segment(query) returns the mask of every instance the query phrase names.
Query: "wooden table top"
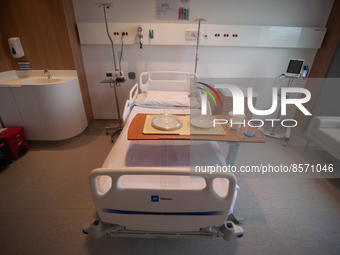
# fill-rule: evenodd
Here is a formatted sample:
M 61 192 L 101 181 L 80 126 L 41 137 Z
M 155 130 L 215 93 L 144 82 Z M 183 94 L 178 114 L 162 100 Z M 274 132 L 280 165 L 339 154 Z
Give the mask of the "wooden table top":
M 264 137 L 260 131 L 256 130 L 256 137 L 252 138 L 248 137 L 243 134 L 245 130 L 244 126 L 238 131 L 233 131 L 228 129 L 227 125 L 222 125 L 223 129 L 226 131 L 226 135 L 223 136 L 219 135 L 215 135 L 211 136 L 207 135 L 183 135 L 165 134 L 159 135 L 161 134 L 143 134 L 143 130 L 146 116 L 151 114 L 140 114 L 142 113 L 136 115 L 130 124 L 128 132 L 128 140 L 157 140 L 161 139 L 168 140 L 191 140 L 189 139 L 196 140 L 216 141 L 233 142 L 260 143 L 264 143 L 265 141 Z M 224 118 L 222 115 L 215 115 L 216 119 L 220 119 Z

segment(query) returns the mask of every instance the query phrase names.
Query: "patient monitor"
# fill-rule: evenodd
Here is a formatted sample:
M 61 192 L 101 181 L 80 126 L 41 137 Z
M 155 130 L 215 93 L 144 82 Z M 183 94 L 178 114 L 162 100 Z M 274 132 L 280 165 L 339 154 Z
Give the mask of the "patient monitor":
M 301 59 L 291 59 L 288 66 L 287 70 L 285 74 L 286 77 L 296 78 L 300 77 L 300 75 L 302 71 L 304 64 L 305 60 Z

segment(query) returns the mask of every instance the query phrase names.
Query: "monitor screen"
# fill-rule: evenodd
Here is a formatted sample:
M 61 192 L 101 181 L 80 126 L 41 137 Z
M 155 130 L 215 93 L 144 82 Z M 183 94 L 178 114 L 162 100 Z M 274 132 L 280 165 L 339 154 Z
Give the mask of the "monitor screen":
M 286 73 L 293 74 L 300 74 L 302 68 L 304 63 L 304 60 L 290 60 Z

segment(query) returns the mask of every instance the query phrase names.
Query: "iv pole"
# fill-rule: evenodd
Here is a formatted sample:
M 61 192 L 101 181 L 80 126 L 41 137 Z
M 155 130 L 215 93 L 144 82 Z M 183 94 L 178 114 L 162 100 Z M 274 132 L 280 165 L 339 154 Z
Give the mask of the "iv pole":
M 200 30 L 201 22 L 203 21 L 207 21 L 207 19 L 201 18 L 197 18 L 193 20 L 195 21 L 194 22 L 198 21 L 198 25 L 197 40 L 196 50 L 195 67 L 195 75 L 197 72 L 197 67 L 199 51 L 200 34 Z M 207 93 L 205 92 L 200 93 L 200 98 L 202 102 L 207 102 Z M 203 115 L 203 119 L 207 112 L 207 106 L 202 104 L 202 106 L 201 117 L 199 117 L 200 119 Z M 197 78 L 195 78 L 194 82 L 196 85 L 197 81 Z
M 202 18 L 198 18 L 197 20 L 197 17 L 194 21 L 194 22 L 198 21 L 198 35 L 197 39 L 196 52 L 195 67 L 195 75 L 197 72 L 197 65 L 198 61 L 199 49 L 200 31 L 201 20 L 202 21 L 206 21 L 206 19 Z
M 108 130 L 115 130 L 115 131 L 111 136 L 111 141 L 113 144 L 115 136 L 119 135 L 122 130 L 122 123 L 119 106 L 117 91 L 116 87 L 121 85 L 111 78 L 109 79 L 104 80 L 100 83 L 110 83 L 110 88 L 112 83 L 113 84 L 114 92 L 115 90 L 116 105 L 119 122 L 119 124 L 118 128 L 116 127 L 112 127 L 106 126 L 105 129 L 106 134 L 108 135 Z M 97 6 L 101 7 L 103 6 L 106 29 L 106 30 L 108 37 L 111 43 L 113 59 L 114 67 L 114 71 L 118 71 L 117 67 L 116 66 L 115 54 L 113 41 L 109 33 L 108 26 L 106 10 L 107 9 L 112 8 L 111 3 L 106 3 L 98 4 L 96 3 Z
M 199 47 L 200 33 L 200 29 L 201 21 L 206 21 L 206 19 L 202 18 L 197 18 L 193 21 L 195 22 L 198 21 L 198 33 L 196 49 L 195 69 L 195 75 L 197 72 L 197 67 L 199 51 Z M 234 209 L 232 216 L 233 216 L 234 220 L 238 223 L 242 222 L 244 220 L 242 216 Z M 204 91 L 204 94 L 202 94 L 202 98 L 204 95 L 206 101 L 207 95 Z M 196 84 L 196 79 L 195 82 Z M 205 115 L 200 115 L 203 116 Z
M 106 26 L 106 29 L 107 35 L 111 43 L 113 57 L 114 69 L 116 71 L 118 71 L 118 68 L 117 70 L 116 65 L 115 54 L 113 41 L 109 33 L 108 26 L 107 18 L 106 9 L 112 8 L 111 3 L 101 3 L 103 4 L 99 3 L 100 4 L 96 3 L 97 6 L 101 7 L 103 6 L 105 22 Z

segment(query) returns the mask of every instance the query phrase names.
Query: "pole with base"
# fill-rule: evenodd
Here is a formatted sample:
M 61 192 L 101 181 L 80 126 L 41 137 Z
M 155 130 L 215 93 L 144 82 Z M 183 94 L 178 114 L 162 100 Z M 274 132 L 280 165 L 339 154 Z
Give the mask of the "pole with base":
M 262 128 L 262 131 L 266 136 L 271 137 L 278 139 L 284 138 L 283 146 L 287 146 L 288 142 L 290 137 L 291 129 L 289 126 L 286 131 L 286 132 L 279 134 L 276 133 L 276 129 L 277 129 L 279 123 L 277 122 L 276 122 L 271 131 L 267 131 Z M 281 92 L 280 94 L 278 110 L 277 118 L 275 118 L 280 120 L 281 116 Z M 290 87 L 295 78 L 290 77 L 287 87 Z
M 202 21 L 206 21 L 206 19 L 202 18 L 197 18 L 193 21 L 195 22 L 198 21 L 198 25 L 197 40 L 196 51 L 195 66 L 195 75 L 197 72 L 197 65 L 198 61 L 199 49 L 200 33 L 200 29 L 201 23 Z
M 115 94 L 117 110 L 119 122 L 119 127 L 105 127 L 105 131 L 108 136 L 108 130 L 115 130 L 115 131 L 111 136 L 111 141 L 113 144 L 115 136 L 119 135 L 122 130 L 122 122 L 120 114 L 118 99 L 117 92 L 116 88 L 119 83 L 111 78 L 104 80 L 100 83 L 110 83 L 110 87 L 112 87 L 111 85 L 112 83 L 115 91 Z M 117 69 L 115 55 L 114 44 L 109 32 L 107 16 L 106 11 L 106 9 L 112 8 L 111 3 L 96 3 L 99 7 L 103 7 L 106 29 L 107 35 L 109 39 L 111 44 L 113 61 L 113 66 L 115 71 L 122 71 Z M 118 82 L 123 82 L 126 80 L 122 77 L 119 78 L 123 78 Z
M 115 131 L 111 136 L 111 140 L 112 144 L 114 142 L 114 138 L 118 135 L 119 135 L 122 130 L 122 122 L 120 112 L 119 103 L 118 99 L 117 90 L 116 88 L 118 84 L 115 80 L 111 79 L 106 79 L 108 80 L 104 80 L 100 83 L 110 83 L 110 88 L 112 83 L 115 93 L 116 105 L 118 117 L 119 125 L 118 127 L 112 127 L 106 126 L 105 129 L 106 134 L 108 135 L 108 130 L 115 130 Z

